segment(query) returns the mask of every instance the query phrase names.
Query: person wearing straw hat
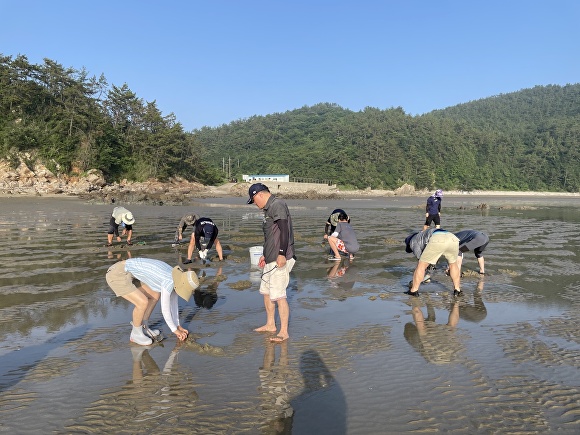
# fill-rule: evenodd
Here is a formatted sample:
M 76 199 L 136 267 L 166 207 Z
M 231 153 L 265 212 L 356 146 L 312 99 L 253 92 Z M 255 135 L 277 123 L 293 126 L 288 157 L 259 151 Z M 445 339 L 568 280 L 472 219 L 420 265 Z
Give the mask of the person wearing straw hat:
M 132 237 L 132 226 L 136 220 L 130 211 L 123 207 L 115 207 L 111 215 L 108 233 L 108 240 L 107 247 L 112 247 L 113 236 L 116 236 L 117 241 L 121 243 L 121 236 L 127 235 L 127 245 L 132 245 L 131 239 Z M 122 226 L 123 230 L 121 235 L 119 235 L 119 226 Z
M 106 281 L 116 295 L 122 297 L 134 305 L 131 323 L 133 327 L 130 337 L 130 341 L 140 345 L 150 345 L 160 334 L 160 330 L 150 329 L 148 325 L 149 317 L 161 297 L 161 309 L 163 317 L 170 330 L 182 341 L 188 337 L 189 331 L 180 326 L 178 308 L 178 296 L 188 302 L 194 290 L 199 287 L 199 279 L 193 271 L 184 271 L 178 266 L 172 268 L 169 264 L 156 259 L 142 258 L 132 258 L 115 263 L 109 268 L 106 275 Z M 140 285 L 136 286 L 134 280 L 138 280 Z
M 263 229 L 264 237 L 263 254 L 259 260 L 258 266 L 263 269 L 259 291 L 263 296 L 267 319 L 266 324 L 253 330 L 260 332 L 271 332 L 276 333 L 277 329 L 275 322 L 275 311 L 277 306 L 280 319 L 280 331 L 269 340 L 273 342 L 283 342 L 289 338 L 288 328 L 289 314 L 289 305 L 287 301 L 287 287 L 289 283 L 289 275 L 295 263 L 293 230 L 291 217 L 286 202 L 271 194 L 267 186 L 261 183 L 255 183 L 249 187 L 249 199 L 246 204 L 254 204 L 264 212 Z

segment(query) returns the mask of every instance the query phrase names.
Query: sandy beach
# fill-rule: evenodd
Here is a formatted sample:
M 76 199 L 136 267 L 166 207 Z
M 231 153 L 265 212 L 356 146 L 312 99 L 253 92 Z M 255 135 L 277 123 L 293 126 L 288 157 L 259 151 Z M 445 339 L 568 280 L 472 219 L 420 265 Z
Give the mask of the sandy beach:
M 250 434 L 303 433 L 361 434 L 436 433 L 578 433 L 580 422 L 580 335 L 578 331 L 580 276 L 580 203 L 574 194 L 445 194 L 442 213 L 443 226 L 453 231 L 474 228 L 488 233 L 492 241 L 485 253 L 487 275 L 480 278 L 474 256 L 465 254 L 462 300 L 453 299 L 451 283 L 440 265 L 418 299 L 403 295 L 416 263 L 403 247 L 404 236 L 422 226 L 425 196 L 366 196 L 360 193 L 347 200 L 288 200 L 294 223 L 298 259 L 289 284 L 290 340 L 281 345 L 270 344 L 268 335 L 252 331 L 266 319 L 258 289 L 262 272 L 250 265 L 249 248 L 261 244 L 261 213 L 240 195 L 193 199 L 188 206 L 130 205 L 136 218 L 134 246 L 121 243 L 110 249 L 103 247 L 111 205 L 86 203 L 76 198 L 6 197 L 0 212 L 0 255 L 4 269 L 0 281 L 0 431 L 8 433 L 246 433 Z M 224 262 L 198 260 L 189 266 L 203 283 L 190 302 L 180 304 L 180 319 L 192 333 L 186 343 L 178 343 L 165 324 L 158 306 L 151 317 L 167 339 L 147 349 L 129 344 L 131 306 L 108 290 L 104 277 L 108 267 L 118 260 L 143 256 L 181 265 L 187 247 L 170 247 L 179 217 L 190 211 L 212 218 L 218 225 L 226 257 Z M 363 250 L 354 261 L 328 262 L 326 245 L 321 244 L 324 221 L 336 206 L 348 210 Z

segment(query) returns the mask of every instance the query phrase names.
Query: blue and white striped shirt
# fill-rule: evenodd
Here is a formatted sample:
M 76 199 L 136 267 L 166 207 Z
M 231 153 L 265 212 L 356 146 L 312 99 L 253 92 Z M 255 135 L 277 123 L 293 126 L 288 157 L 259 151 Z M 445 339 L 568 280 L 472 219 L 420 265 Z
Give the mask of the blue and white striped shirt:
M 125 271 L 129 273 L 134 277 L 139 280 L 153 291 L 160 293 L 161 299 L 161 310 L 165 321 L 172 332 L 176 330 L 179 325 L 178 296 L 174 289 L 174 284 L 172 276 L 172 267 L 168 264 L 159 260 L 144 258 L 132 258 L 125 261 Z
M 163 290 L 172 293 L 174 285 L 172 277 L 172 267 L 168 264 L 159 260 L 144 258 L 132 258 L 126 260 L 125 266 L 125 270 L 130 273 L 136 278 L 147 285 L 152 290 L 159 293 Z

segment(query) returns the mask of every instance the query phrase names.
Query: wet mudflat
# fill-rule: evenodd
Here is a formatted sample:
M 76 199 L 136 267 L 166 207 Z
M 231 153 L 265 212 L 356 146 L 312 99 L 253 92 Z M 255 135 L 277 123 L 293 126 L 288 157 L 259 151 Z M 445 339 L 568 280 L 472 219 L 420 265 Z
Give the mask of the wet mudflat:
M 260 271 L 250 265 L 248 248 L 261 244 L 261 213 L 242 198 L 197 201 L 189 207 L 127 206 L 136 216 L 134 246 L 103 247 L 112 205 L 91 205 L 75 199 L 1 198 L 0 225 L 0 431 L 8 433 L 346 433 L 367 434 L 413 432 L 488 433 L 578 433 L 580 426 L 580 202 L 574 198 L 540 197 L 451 197 L 443 199 L 443 227 L 455 231 L 472 228 L 486 232 L 492 239 L 485 254 L 487 275 L 480 278 L 474 255 L 465 254 L 462 299 L 454 300 L 450 281 L 440 263 L 430 283 L 422 285 L 419 300 L 403 294 L 416 263 L 411 254 L 404 253 L 403 237 L 423 224 L 424 198 L 395 198 L 336 201 L 288 201 L 294 221 L 298 260 L 292 275 L 289 294 L 291 339 L 284 344 L 270 345 L 267 335 L 252 332 L 265 318 L 259 287 Z M 158 306 L 151 320 L 168 338 L 148 349 L 129 344 L 131 307 L 107 288 L 104 273 L 114 261 L 143 255 L 176 264 L 184 259 L 187 247 L 170 247 L 179 218 L 188 211 L 212 218 L 218 225 L 227 260 L 187 264 L 202 277 L 202 286 L 190 301 L 180 305 L 182 324 L 192 332 L 188 341 L 179 345 L 164 323 Z M 330 262 L 321 241 L 325 219 L 336 206 L 349 213 L 363 249 L 354 261 Z

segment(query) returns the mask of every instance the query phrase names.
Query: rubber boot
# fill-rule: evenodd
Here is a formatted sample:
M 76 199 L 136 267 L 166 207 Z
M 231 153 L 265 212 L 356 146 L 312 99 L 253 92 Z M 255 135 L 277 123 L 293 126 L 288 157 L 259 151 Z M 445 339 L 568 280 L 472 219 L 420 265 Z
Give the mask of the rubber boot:
M 150 337 L 146 336 L 143 330 L 142 326 L 137 327 L 133 326 L 132 331 L 130 337 L 130 341 L 137 344 L 142 345 L 150 345 L 154 342 L 153 341 Z

